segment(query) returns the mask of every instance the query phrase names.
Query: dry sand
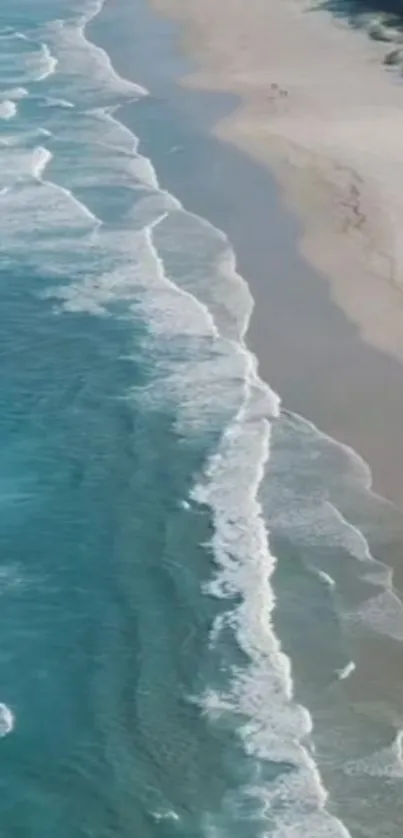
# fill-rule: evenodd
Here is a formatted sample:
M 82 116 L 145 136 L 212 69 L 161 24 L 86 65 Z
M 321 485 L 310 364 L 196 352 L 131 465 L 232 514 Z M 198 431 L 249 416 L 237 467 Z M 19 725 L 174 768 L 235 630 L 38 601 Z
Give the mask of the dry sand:
M 333 299 L 358 327 L 363 339 L 403 361 L 403 88 L 397 68 L 386 69 L 382 60 L 395 45 L 369 39 L 366 29 L 358 30 L 301 0 L 155 0 L 159 10 L 185 22 L 185 44 L 191 56 L 196 57 L 200 69 L 185 79 L 185 83 L 206 89 L 231 91 L 241 96 L 241 107 L 216 127 L 217 133 L 272 168 L 285 190 L 288 199 L 302 218 L 301 248 L 304 256 L 330 280 Z

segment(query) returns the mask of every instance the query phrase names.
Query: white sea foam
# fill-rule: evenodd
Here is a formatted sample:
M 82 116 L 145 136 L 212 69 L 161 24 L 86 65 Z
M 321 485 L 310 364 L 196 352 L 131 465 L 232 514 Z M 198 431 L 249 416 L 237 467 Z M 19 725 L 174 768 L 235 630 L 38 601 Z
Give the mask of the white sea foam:
M 166 820 L 170 821 L 179 822 L 180 818 L 178 814 L 172 809 L 163 810 L 152 812 L 152 817 L 157 821 Z
M 7 242 L 7 252 L 11 255 L 18 255 L 28 250 L 33 264 L 37 262 L 38 268 L 47 271 L 57 270 L 58 257 L 66 262 L 66 272 L 68 258 L 72 258 L 82 235 L 93 234 L 99 223 L 92 213 L 66 189 L 57 186 L 42 179 L 44 169 L 50 159 L 49 153 L 44 151 L 37 153 L 19 148 L 8 149 L 7 165 L 0 175 L 0 182 L 5 190 L 2 195 L 1 230 L 2 235 Z
M 101 116 L 103 125 L 103 133 L 100 142 L 102 146 L 111 147 L 124 150 L 127 148 L 131 154 L 128 167 L 128 172 L 143 184 L 153 190 L 161 191 L 156 172 L 150 160 L 138 152 L 139 144 L 139 140 L 124 126 L 114 117 L 112 113 L 106 110 L 99 112 Z M 176 206 L 181 207 L 179 202 L 171 196 L 169 197 L 176 202 Z M 109 125 L 109 130 L 105 131 L 105 124 Z
M 14 715 L 8 706 L 4 703 L 0 703 L 0 739 L 6 736 L 14 730 L 15 722 Z
M 0 39 L 14 39 L 27 41 L 28 39 L 26 35 L 20 31 L 16 30 L 12 27 L 6 27 L 0 31 Z
M 338 510 L 333 507 L 334 512 L 339 519 L 343 527 L 343 531 L 347 533 L 347 543 L 350 554 L 361 561 L 368 562 L 370 570 L 364 576 L 366 581 L 383 590 L 375 596 L 368 599 L 358 607 L 352 610 L 346 609 L 343 613 L 343 617 L 350 626 L 361 624 L 378 633 L 389 636 L 396 640 L 403 641 L 403 603 L 394 588 L 393 579 L 393 570 L 377 560 L 372 555 L 368 543 L 360 530 L 345 519 Z
M 326 585 L 328 587 L 332 589 L 336 586 L 336 583 L 334 579 L 327 573 L 326 572 L 316 568 L 312 568 L 313 570 Z
M 354 661 L 350 661 L 348 664 L 337 672 L 337 676 L 339 680 L 344 680 L 348 678 L 356 669 L 356 665 Z
M 403 731 L 399 730 L 396 734 L 395 738 L 391 745 L 359 759 L 349 761 L 345 764 L 344 769 L 345 773 L 351 775 L 366 775 L 374 777 L 379 777 L 402 780 L 403 778 Z
M 40 42 L 21 33 L 12 33 L 3 39 L 2 48 L 0 56 L 0 73 L 3 84 L 7 83 L 9 87 L 20 88 L 27 83 L 43 80 L 53 73 L 57 63 L 55 58 L 51 53 L 47 44 Z
M 153 230 L 168 216 L 165 214 L 144 229 L 144 233 L 146 244 L 153 260 L 160 282 L 165 284 L 169 288 L 174 291 L 175 295 L 179 295 L 189 303 L 189 308 L 186 313 L 190 313 L 189 309 L 200 312 L 204 327 L 203 334 L 205 334 L 206 325 L 209 334 L 214 338 L 219 338 L 219 333 L 212 315 L 208 307 L 185 289 L 179 288 L 174 281 L 169 278 L 165 272 L 165 266 L 157 250 L 154 245 Z M 174 334 L 178 333 L 179 322 L 172 324 Z M 186 322 L 181 325 L 181 331 L 188 327 Z M 168 322 L 164 324 L 164 332 L 166 335 L 166 328 L 170 325 Z M 195 333 L 192 325 L 191 332 Z
M 45 97 L 44 102 L 44 106 L 49 107 L 57 107 L 65 109 L 70 109 L 75 107 L 73 103 L 65 99 L 52 97 Z
M 17 112 L 17 105 L 12 100 L 6 99 L 0 102 L 0 118 L 5 120 L 9 120 L 15 116 Z
M 167 217 L 167 209 L 176 210 L 180 204 L 166 193 L 158 189 L 158 184 L 154 171 L 150 166 L 151 177 L 146 177 L 149 197 L 136 204 L 136 210 L 132 220 L 140 211 L 140 230 L 138 234 L 102 230 L 93 255 L 104 253 L 106 244 L 111 252 L 124 253 L 124 271 L 119 258 L 112 271 L 108 270 L 84 278 L 82 282 L 57 289 L 57 296 L 64 301 L 64 309 L 71 311 L 88 311 L 105 315 L 108 304 L 120 299 L 130 300 L 136 294 L 136 311 L 143 310 L 146 315 L 150 331 L 155 337 L 168 339 L 188 336 L 194 339 L 198 334 L 201 339 L 215 339 L 216 345 L 213 352 L 209 341 L 205 346 L 207 354 L 200 352 L 186 364 L 186 355 L 180 367 L 164 369 L 163 381 L 158 389 L 159 398 L 181 394 L 181 419 L 192 410 L 192 422 L 206 421 L 206 385 L 209 380 L 216 396 L 232 389 L 231 380 L 242 376 L 245 363 L 245 350 L 238 347 L 234 365 L 234 347 L 219 341 L 219 333 L 207 305 L 185 288 L 170 280 L 154 243 L 155 231 Z M 123 137 L 126 147 L 133 153 L 134 138 L 124 130 Z M 118 123 L 108 115 L 107 122 L 113 130 L 113 145 L 115 145 Z M 148 225 L 144 226 L 145 205 L 150 206 L 154 217 Z M 99 183 L 99 167 L 93 170 Z M 99 259 L 105 267 L 105 257 Z M 125 170 L 125 184 L 129 181 Z M 123 139 L 119 130 L 119 143 Z M 103 161 L 96 157 L 101 167 Z M 195 396 L 198 387 L 199 399 Z M 161 206 L 161 201 L 169 207 Z M 206 246 L 206 230 L 204 236 Z
M 317 431 L 314 425 L 298 417 L 285 413 L 275 428 L 273 451 L 264 490 L 264 502 L 270 524 L 275 534 L 298 546 L 299 553 L 308 566 L 329 575 L 337 584 L 337 607 L 347 628 L 367 627 L 395 638 L 403 638 L 403 606 L 393 586 L 393 571 L 372 554 L 368 541 L 363 532 L 343 515 L 336 503 L 343 504 L 353 517 L 356 497 L 366 497 L 367 520 L 375 516 L 367 514 L 369 502 L 373 511 L 375 502 L 378 514 L 390 516 L 393 509 L 389 503 L 375 497 L 370 490 L 370 478 L 367 466 L 347 448 Z M 357 595 L 352 592 L 351 574 L 376 588 L 373 596 L 357 607 Z
M 14 28 L 10 26 L 6 26 L 0 30 L 0 39 L 8 40 L 13 39 L 28 40 L 26 35 L 23 33 L 14 29 Z
M 32 60 L 31 65 L 35 72 L 34 80 L 38 82 L 46 79 L 55 72 L 58 64 L 58 60 L 51 52 L 47 44 L 43 43 L 40 47 L 39 55 Z
M 80 15 L 74 20 L 52 22 L 44 29 L 46 41 L 50 43 L 58 61 L 60 95 L 64 98 L 69 98 L 74 95 L 76 103 L 86 103 L 91 107 L 95 107 L 110 104 L 116 104 L 117 97 L 134 99 L 147 95 L 147 91 L 141 86 L 120 77 L 113 69 L 109 57 L 105 51 L 88 41 L 85 35 L 85 28 L 88 23 L 97 12 L 88 10 L 85 15 Z M 70 95 L 63 96 L 66 80 L 68 85 Z M 79 83 L 75 85 L 71 84 L 74 76 Z M 66 79 L 62 78 L 65 73 Z
M 45 171 L 48 164 L 52 158 L 51 152 L 47 149 L 39 145 L 34 151 L 32 157 L 32 176 L 38 180 L 42 179 Z
M 149 160 L 137 152 L 138 140 L 108 114 L 104 114 L 101 108 L 94 111 L 75 114 L 74 120 L 70 120 L 55 139 L 54 146 L 56 152 L 53 168 L 56 179 L 73 190 L 92 187 L 91 198 L 95 202 L 94 210 L 106 223 L 110 222 L 116 227 L 123 224 L 128 229 L 142 229 L 158 219 L 169 210 L 180 208 L 180 203 L 158 185 L 156 174 Z M 113 208 L 104 199 L 100 187 L 114 190 Z M 87 154 L 90 146 L 92 154 Z
M 226 236 L 216 228 L 205 220 L 178 207 L 176 212 L 170 212 L 155 229 L 154 238 L 168 273 L 175 272 L 176 281 L 179 285 L 202 301 L 211 313 L 222 337 L 233 341 L 238 345 L 244 345 L 244 338 L 253 307 L 253 300 L 248 286 L 236 270 L 235 254 Z M 182 242 L 186 240 L 188 257 L 183 252 Z
M 385 590 L 375 596 L 368 599 L 360 606 L 349 612 L 345 611 L 343 616 L 350 627 L 358 626 L 362 626 L 377 633 L 388 636 L 400 642 L 403 642 L 403 606 L 401 601 L 397 595 L 391 590 Z
M 229 611 L 229 618 L 234 626 L 238 643 L 249 659 L 249 667 L 235 671 L 227 693 L 207 690 L 200 703 L 211 719 L 218 719 L 224 714 L 239 714 L 241 736 L 247 753 L 259 760 L 291 765 L 291 772 L 280 772 L 278 778 L 268 785 L 263 783 L 248 787 L 248 793 L 268 817 L 272 836 L 296 835 L 301 836 L 331 835 L 344 836 L 348 834 L 343 825 L 325 810 L 327 796 L 314 761 L 302 743 L 312 730 L 312 721 L 308 711 L 294 702 L 290 661 L 282 651 L 271 624 L 270 616 L 274 607 L 274 595 L 270 581 L 276 562 L 269 550 L 258 492 L 269 453 L 270 426 L 267 418 L 279 416 L 278 398 L 258 379 L 254 359 L 250 356 L 249 369 L 244 376 L 242 402 L 237 414 L 224 433 L 217 454 L 211 459 L 204 478 L 193 490 L 193 500 L 211 508 L 215 527 L 212 544 L 218 571 L 210 586 L 210 593 L 221 598 L 241 597 L 241 604 Z M 212 640 L 215 640 L 225 621 L 213 626 Z M 262 394 L 266 402 L 266 411 L 262 413 Z
M 24 229 L 24 235 L 29 238 L 31 230 L 34 234 L 39 229 L 45 230 L 66 225 L 66 229 L 75 228 L 85 219 L 90 220 L 92 229 L 96 228 L 99 223 L 98 219 L 67 189 L 43 180 L 47 166 L 53 157 L 50 150 L 41 145 L 28 148 L 39 138 L 49 138 L 50 132 L 44 128 L 40 128 L 36 131 L 28 132 L 20 132 L 14 136 L 7 137 L 7 161 L 1 171 L 0 182 L 3 189 L 2 196 L 2 234 L 7 236 L 8 250 L 12 251 L 14 242 L 17 249 L 21 249 L 20 232 Z M 41 191 L 32 188 L 26 179 L 33 179 L 41 184 Z M 41 239 L 37 239 L 37 250 L 43 254 Z M 19 186 L 17 191 L 12 190 L 12 186 Z M 35 249 L 30 253 L 34 257 Z
M 211 627 L 209 635 L 209 648 L 214 649 L 224 629 L 229 625 L 231 625 L 231 619 L 229 618 L 227 613 L 223 613 L 216 616 Z M 208 584 L 205 590 L 208 594 L 210 591 L 210 587 Z M 219 697 L 215 695 L 215 700 Z M 210 693 L 210 699 L 213 697 Z
M 32 151 L 24 148 L 14 148 L 8 144 L 7 155 L 7 165 L 0 170 L 0 180 L 1 186 L 10 189 L 10 187 L 16 186 L 23 182 L 28 177 L 32 177 L 33 156 Z M 1 221 L 3 236 L 5 234 L 13 220 L 9 217 L 2 217 Z M 15 197 L 10 195 L 10 209 Z M 5 208 L 3 205 L 3 213 Z
M 17 87 L 11 88 L 0 92 L 0 98 L 2 101 L 5 97 L 11 100 L 18 100 L 28 97 L 29 93 L 27 89 L 23 87 Z
M 326 500 L 325 502 L 330 514 L 334 517 L 335 521 L 339 523 L 339 527 L 342 539 L 342 543 L 353 557 L 362 562 L 368 562 L 372 564 L 378 564 L 371 553 L 369 545 L 363 533 L 354 525 L 348 521 L 330 500 Z
M 393 509 L 393 503 L 373 490 L 371 469 L 367 461 L 350 446 L 333 438 L 320 429 L 312 422 L 294 413 L 294 417 L 309 430 L 314 434 L 317 439 L 323 441 L 329 450 L 344 453 L 348 466 L 345 471 L 344 478 L 345 482 L 349 481 L 354 485 L 360 485 L 364 491 L 383 507 Z
M 2 137 L 2 144 L 13 150 L 12 153 L 7 155 L 7 162 L 10 157 L 19 153 L 23 155 L 27 153 L 38 144 L 39 139 L 42 139 L 51 135 L 49 130 L 42 127 L 38 127 L 30 130 L 24 130 L 20 128 L 14 133 L 10 133 L 8 132 L 6 136 Z

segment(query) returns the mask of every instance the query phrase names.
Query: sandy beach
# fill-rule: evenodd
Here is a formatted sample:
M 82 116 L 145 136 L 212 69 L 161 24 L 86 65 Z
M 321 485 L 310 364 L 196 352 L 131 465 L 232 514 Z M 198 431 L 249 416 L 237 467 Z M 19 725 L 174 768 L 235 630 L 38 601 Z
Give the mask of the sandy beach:
M 311 396 L 318 407 L 322 386 L 323 407 L 309 416 L 322 427 L 352 445 L 370 461 L 378 489 L 402 503 L 403 491 L 398 447 L 403 411 L 399 390 L 403 377 L 403 249 L 399 233 L 403 224 L 403 199 L 400 186 L 403 175 L 403 92 L 398 69 L 384 64 L 396 44 L 370 38 L 371 20 L 355 30 L 347 22 L 300 0 L 273 1 L 253 0 L 246 5 L 237 0 L 228 0 L 218 5 L 211 0 L 202 3 L 191 0 L 185 6 L 178 0 L 156 0 L 155 9 L 182 22 L 181 44 L 198 68 L 181 81 L 194 89 L 235 93 L 242 104 L 213 128 L 216 134 L 274 172 L 289 206 L 300 221 L 299 252 L 329 287 L 331 297 L 368 347 L 377 349 L 362 366 L 341 342 L 325 372 L 316 352 L 328 354 L 325 342 L 302 350 L 317 386 L 311 385 L 293 408 L 307 409 Z M 262 360 L 265 350 L 263 339 L 252 340 Z M 288 389 L 284 375 L 279 382 L 286 402 Z M 350 393 L 358 392 L 358 404 L 351 405 Z M 386 368 L 384 354 L 398 363 Z M 344 375 L 335 373 L 339 364 L 344 366 Z M 366 419 L 368 412 L 372 413 L 371 427 Z M 301 350 L 295 337 L 295 352 Z
M 398 82 L 397 70 L 387 72 L 381 61 L 391 52 L 391 43 L 371 40 L 366 30 L 352 30 L 347 24 L 301 0 L 265 2 L 254 0 L 246 6 L 237 0 L 227 0 L 224 4 L 188 2 L 185 13 L 179 0 L 158 0 L 158 7 L 186 20 L 185 46 L 201 61 L 202 69 L 186 79 L 186 83 L 202 88 L 231 90 L 242 98 L 242 106 L 216 128 L 218 135 L 232 141 L 274 169 L 291 203 L 303 219 L 302 253 L 331 280 L 333 298 L 356 324 L 365 340 L 403 360 L 402 298 L 403 276 L 403 249 L 399 234 L 403 220 L 403 201 L 400 185 L 403 174 L 403 88 Z
M 403 155 L 398 144 L 403 94 L 398 67 L 385 67 L 383 59 L 396 45 L 371 39 L 367 28 L 355 29 L 324 11 L 308 11 L 304 3 L 251 0 L 247 10 L 234 0 L 219 6 L 189 0 L 185 7 L 175 0 L 158 0 L 134 5 L 130 0 L 119 3 L 119 24 L 115 18 L 116 0 L 111 0 L 104 12 L 104 32 L 97 30 L 94 37 L 109 49 L 118 72 L 143 84 L 152 94 L 144 105 L 143 128 L 135 108 L 128 106 L 120 111 L 123 121 L 140 136 L 142 152 L 154 159 L 161 185 L 177 196 L 188 210 L 207 219 L 226 233 L 236 253 L 238 269 L 249 285 L 256 304 L 246 339 L 258 357 L 261 374 L 281 396 L 284 407 L 304 416 L 329 435 L 353 448 L 370 464 L 375 491 L 403 506 L 403 447 L 400 440 L 403 421 L 403 298 L 399 285 L 399 174 Z M 119 49 L 110 44 L 108 20 L 118 40 Z M 159 120 L 164 143 L 155 142 Z M 149 62 L 150 51 L 158 56 L 158 61 Z

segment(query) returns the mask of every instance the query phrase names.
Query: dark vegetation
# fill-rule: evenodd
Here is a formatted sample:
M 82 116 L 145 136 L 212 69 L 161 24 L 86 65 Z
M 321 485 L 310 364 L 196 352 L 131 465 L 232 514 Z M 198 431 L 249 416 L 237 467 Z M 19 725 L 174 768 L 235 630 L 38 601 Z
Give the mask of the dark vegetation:
M 366 29 L 370 38 L 383 43 L 388 47 L 383 60 L 385 65 L 403 70 L 403 0 L 318 0 L 318 3 L 314 1 L 314 8 L 326 9 L 336 16 L 348 20 L 349 24 L 355 27 Z
M 319 5 L 326 8 L 338 16 L 347 17 L 352 24 L 359 25 L 362 20 L 372 15 L 376 17 L 380 16 L 383 23 L 401 27 L 403 30 L 403 0 L 323 0 Z

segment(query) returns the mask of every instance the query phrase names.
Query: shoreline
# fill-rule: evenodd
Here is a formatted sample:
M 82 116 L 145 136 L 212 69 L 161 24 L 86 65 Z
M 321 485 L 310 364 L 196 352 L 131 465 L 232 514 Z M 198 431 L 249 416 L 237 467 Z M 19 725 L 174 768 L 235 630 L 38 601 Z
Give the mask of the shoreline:
M 301 220 L 300 252 L 330 283 L 332 298 L 358 328 L 364 340 L 403 362 L 403 336 L 397 307 L 403 306 L 403 251 L 398 240 L 403 218 L 403 203 L 395 183 L 403 173 L 403 85 L 396 72 L 392 79 L 382 65 L 396 43 L 369 39 L 366 28 L 352 30 L 348 24 L 304 0 L 275 1 L 268 6 L 259 0 L 253 0 L 246 13 L 239 0 L 227 0 L 218 10 L 212 0 L 202 4 L 191 0 L 184 13 L 180 0 L 151 0 L 159 12 L 175 19 L 182 28 L 181 43 L 186 53 L 197 59 L 198 69 L 182 77 L 181 83 L 196 90 L 227 91 L 238 96 L 241 104 L 214 126 L 215 133 L 270 169 L 279 183 L 286 202 Z M 354 289 L 344 278 L 345 271 L 354 271 Z M 374 316 L 375 304 L 381 309 L 381 318 Z
M 140 140 L 139 151 L 153 162 L 161 186 L 178 197 L 187 210 L 202 216 L 226 233 L 237 254 L 237 268 L 248 283 L 256 303 L 246 338 L 247 346 L 258 356 L 260 375 L 281 394 L 285 409 L 310 420 L 320 432 L 353 447 L 362 456 L 365 446 L 380 469 L 395 466 L 383 475 L 389 491 L 398 499 L 402 490 L 398 448 L 395 456 L 392 444 L 400 439 L 403 398 L 400 392 L 402 365 L 361 340 L 357 330 L 330 298 L 328 284 L 300 257 L 295 246 L 299 229 L 294 216 L 282 206 L 275 182 L 267 170 L 234 147 L 205 132 L 208 124 L 213 128 L 218 110 L 229 111 L 235 102 L 230 98 L 190 91 L 177 85 L 174 71 L 182 59 L 171 52 L 172 34 L 155 20 L 142 0 L 134 8 L 146 19 L 135 20 L 139 39 L 148 19 L 157 45 L 168 51 L 151 68 L 149 77 L 141 68 L 145 53 L 136 60 L 133 39 L 133 0 L 119 0 L 119 14 L 113 18 L 113 0 L 103 16 L 89 32 L 90 39 L 107 50 L 117 71 L 152 91 L 148 98 L 120 108 L 118 117 Z M 401 528 L 394 511 L 366 495 L 351 513 L 362 520 L 344 522 L 357 542 L 352 552 L 353 564 L 337 581 L 319 571 L 312 576 L 311 557 L 307 556 L 314 607 L 325 593 L 330 617 L 349 616 L 369 601 L 368 626 L 363 615 L 363 633 L 350 633 L 348 620 L 345 639 L 349 647 L 344 666 L 333 670 L 335 676 L 323 693 L 322 668 L 309 637 L 334 651 L 330 636 L 324 642 L 326 622 L 319 621 L 311 636 L 302 631 L 298 608 L 293 625 L 294 604 L 288 581 L 276 578 L 276 633 L 293 666 L 296 699 L 311 712 L 319 753 L 317 763 L 336 814 L 343 811 L 343 822 L 358 826 L 356 802 L 368 793 L 367 778 L 358 779 L 351 796 L 351 781 L 343 772 L 346 751 L 339 755 L 328 736 L 329 729 L 344 732 L 348 755 L 361 758 L 370 740 L 376 752 L 393 738 L 400 713 L 398 684 L 395 677 L 401 665 L 401 644 L 393 632 L 401 604 L 395 592 L 402 589 Z M 365 576 L 370 552 L 393 570 L 381 572 L 378 584 L 385 598 L 375 596 Z M 281 533 L 270 532 L 270 544 L 284 571 L 293 559 L 293 541 L 282 543 Z M 387 410 L 377 401 L 374 412 L 369 403 L 387 381 Z M 384 414 L 391 425 L 385 452 L 378 430 Z M 335 559 L 350 557 L 348 544 L 342 540 L 332 547 Z M 383 631 L 371 628 L 371 618 L 392 618 L 392 626 Z M 366 823 L 383 822 L 383 812 L 371 809 Z M 334 584 L 341 599 L 331 604 L 326 596 Z M 310 624 L 311 609 L 302 588 L 302 606 Z M 390 389 L 395 383 L 396 414 Z M 300 582 L 297 549 L 296 585 Z M 334 510 L 343 518 L 342 504 Z M 304 484 L 300 496 L 304 509 Z M 270 482 L 269 471 L 262 487 Z M 347 746 L 353 733 L 351 752 Z M 382 613 L 370 610 L 378 605 Z M 340 434 L 334 433 L 339 422 Z
M 375 491 L 403 506 L 403 454 L 401 443 L 401 426 L 403 419 L 402 366 L 399 360 L 362 340 L 358 328 L 330 296 L 329 284 L 297 250 L 302 228 L 293 210 L 285 206 L 270 170 L 248 152 L 214 135 L 223 133 L 240 112 L 234 93 L 211 92 L 188 87 L 189 62 L 175 46 L 178 35 L 178 23 L 170 21 L 141 3 L 134 9 L 129 0 L 122 0 L 119 15 L 121 30 L 115 46 L 108 30 L 108 3 L 102 12 L 104 31 L 98 17 L 90 26 L 93 39 L 107 50 L 119 73 L 148 88 L 152 94 L 143 104 L 144 118 L 141 124 L 131 105 L 120 108 L 119 118 L 140 137 L 141 151 L 153 160 L 162 186 L 177 195 L 187 209 L 206 218 L 226 233 L 237 255 L 238 270 L 249 284 L 256 303 L 247 336 L 248 345 L 258 358 L 260 374 L 280 395 L 284 406 L 313 422 L 320 430 L 352 448 L 369 463 L 373 475 Z M 172 148 L 178 151 L 176 164 L 166 150 L 152 145 L 151 134 L 162 109 L 172 136 Z M 158 52 L 158 61 L 150 68 L 133 24 L 140 14 L 140 31 L 147 26 Z

